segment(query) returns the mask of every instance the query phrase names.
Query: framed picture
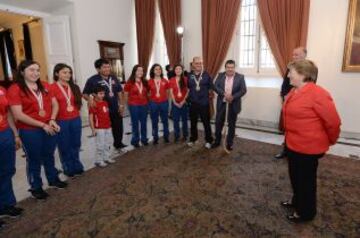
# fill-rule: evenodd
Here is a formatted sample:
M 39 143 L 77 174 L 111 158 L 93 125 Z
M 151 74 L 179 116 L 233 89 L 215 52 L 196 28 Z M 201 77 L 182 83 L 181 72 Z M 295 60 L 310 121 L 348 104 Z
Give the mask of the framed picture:
M 123 48 L 125 44 L 123 43 L 117 42 L 103 41 L 99 40 L 100 57 L 108 60 L 110 63 L 112 71 L 112 74 L 119 78 L 120 82 L 125 82 L 124 63 Z
M 349 0 L 349 7 L 347 24 L 347 28 L 345 42 L 343 62 L 342 71 L 345 72 L 360 72 L 360 0 Z

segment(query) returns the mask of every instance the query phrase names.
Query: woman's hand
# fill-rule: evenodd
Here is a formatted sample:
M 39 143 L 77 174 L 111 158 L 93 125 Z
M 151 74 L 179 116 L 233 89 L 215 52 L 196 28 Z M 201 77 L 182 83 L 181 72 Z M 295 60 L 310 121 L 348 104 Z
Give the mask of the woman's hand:
M 15 142 L 16 150 L 20 149 L 22 145 L 22 144 L 21 140 L 19 136 L 15 136 Z
M 92 129 L 92 136 L 96 136 L 96 129 Z
M 55 131 L 56 132 L 60 132 L 60 127 L 55 120 L 50 120 L 49 122 L 49 126 L 51 126 Z
M 54 128 L 48 124 L 45 124 L 45 122 L 42 128 L 47 134 L 52 136 L 56 134 L 56 132 Z

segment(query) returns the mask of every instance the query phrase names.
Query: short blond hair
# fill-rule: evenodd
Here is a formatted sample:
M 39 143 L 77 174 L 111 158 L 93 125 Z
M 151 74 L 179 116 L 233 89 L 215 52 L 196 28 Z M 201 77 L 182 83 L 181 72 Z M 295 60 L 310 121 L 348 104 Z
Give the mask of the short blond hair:
M 316 82 L 317 80 L 318 73 L 318 69 L 314 62 L 313 61 L 304 59 L 304 60 L 293 61 L 288 64 L 288 69 L 295 69 L 298 74 L 305 76 L 304 82 Z

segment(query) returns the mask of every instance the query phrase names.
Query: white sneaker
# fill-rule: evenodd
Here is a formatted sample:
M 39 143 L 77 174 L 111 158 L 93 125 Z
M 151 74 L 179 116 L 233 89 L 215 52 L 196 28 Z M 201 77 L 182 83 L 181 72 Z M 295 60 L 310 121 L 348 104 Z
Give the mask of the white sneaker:
M 205 145 L 205 148 L 210 149 L 211 149 L 211 144 L 207 142 Z
M 102 168 L 106 167 L 108 165 L 103 161 L 99 162 L 97 162 L 96 161 L 95 166 Z
M 110 158 L 110 159 L 104 161 L 107 163 L 112 164 L 116 162 L 114 159 Z

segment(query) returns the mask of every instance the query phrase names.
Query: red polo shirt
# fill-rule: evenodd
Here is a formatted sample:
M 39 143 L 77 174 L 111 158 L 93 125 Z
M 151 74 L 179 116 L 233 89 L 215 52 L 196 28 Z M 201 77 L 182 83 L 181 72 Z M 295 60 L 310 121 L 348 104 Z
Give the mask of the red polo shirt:
M 105 101 L 95 101 L 96 105 L 94 107 L 90 107 L 89 110 L 89 114 L 93 114 L 94 116 L 94 124 L 95 128 L 100 129 L 109 129 L 111 126 L 111 124 L 109 112 L 109 107 L 107 102 Z
M 329 146 L 335 144 L 339 136 L 341 121 L 334 104 L 333 100 L 327 91 L 313 83 L 309 83 L 297 91 L 293 88 L 286 97 L 283 107 L 283 118 L 285 130 L 285 139 L 287 147 L 296 152 L 306 154 L 321 154 L 326 152 L 329 148 Z
M 178 95 L 179 89 L 176 82 L 176 77 L 174 77 L 170 79 L 169 84 L 169 88 L 171 89 L 176 102 L 178 103 L 182 102 L 185 98 L 186 95 L 188 91 L 188 80 L 185 76 L 184 81 L 184 85 L 182 89 L 181 90 L 181 96 Z M 180 85 L 179 86 L 180 88 Z
M 8 101 L 6 97 L 6 90 L 2 87 L 0 87 L 0 131 L 2 131 L 8 128 L 9 127 L 7 117 L 8 109 L 9 105 Z
M 75 104 L 75 100 L 73 92 L 70 90 L 71 97 L 70 101 L 72 106 L 73 106 L 73 111 L 71 112 L 67 111 L 67 102 L 66 98 L 59 87 L 61 87 L 56 83 L 54 83 L 50 85 L 51 90 L 53 93 L 59 105 L 59 111 L 57 117 L 58 120 L 68 120 L 76 118 L 80 116 L 79 110 Z M 68 92 L 68 87 L 69 86 L 61 85 L 66 93 Z
M 128 105 L 135 106 L 146 105 L 148 104 L 148 100 L 147 95 L 148 91 L 144 84 L 143 86 L 142 93 L 140 91 L 137 86 L 133 83 L 129 81 L 125 84 L 124 89 L 124 91 L 128 93 Z
M 160 96 L 158 97 L 156 96 L 157 92 L 156 88 L 155 81 L 154 79 L 150 79 L 148 82 L 150 95 L 150 99 L 151 101 L 156 103 L 160 103 L 164 102 L 168 100 L 167 93 L 168 88 L 169 90 L 169 83 L 167 79 L 163 78 L 160 81 L 160 88 L 159 92 Z
M 15 83 L 9 88 L 7 98 L 8 96 L 9 104 L 10 106 L 17 105 L 21 105 L 23 113 L 36 120 L 46 123 L 51 119 L 52 107 L 52 102 L 53 94 L 50 88 L 50 85 L 46 82 L 41 82 L 45 90 L 42 94 L 43 100 L 43 106 L 46 114 L 43 118 L 39 114 L 39 106 L 37 101 L 34 95 L 29 91 L 25 92 L 20 89 L 19 85 Z M 33 129 L 38 127 L 31 126 L 24 123 L 20 121 L 17 121 L 16 126 L 21 129 Z

